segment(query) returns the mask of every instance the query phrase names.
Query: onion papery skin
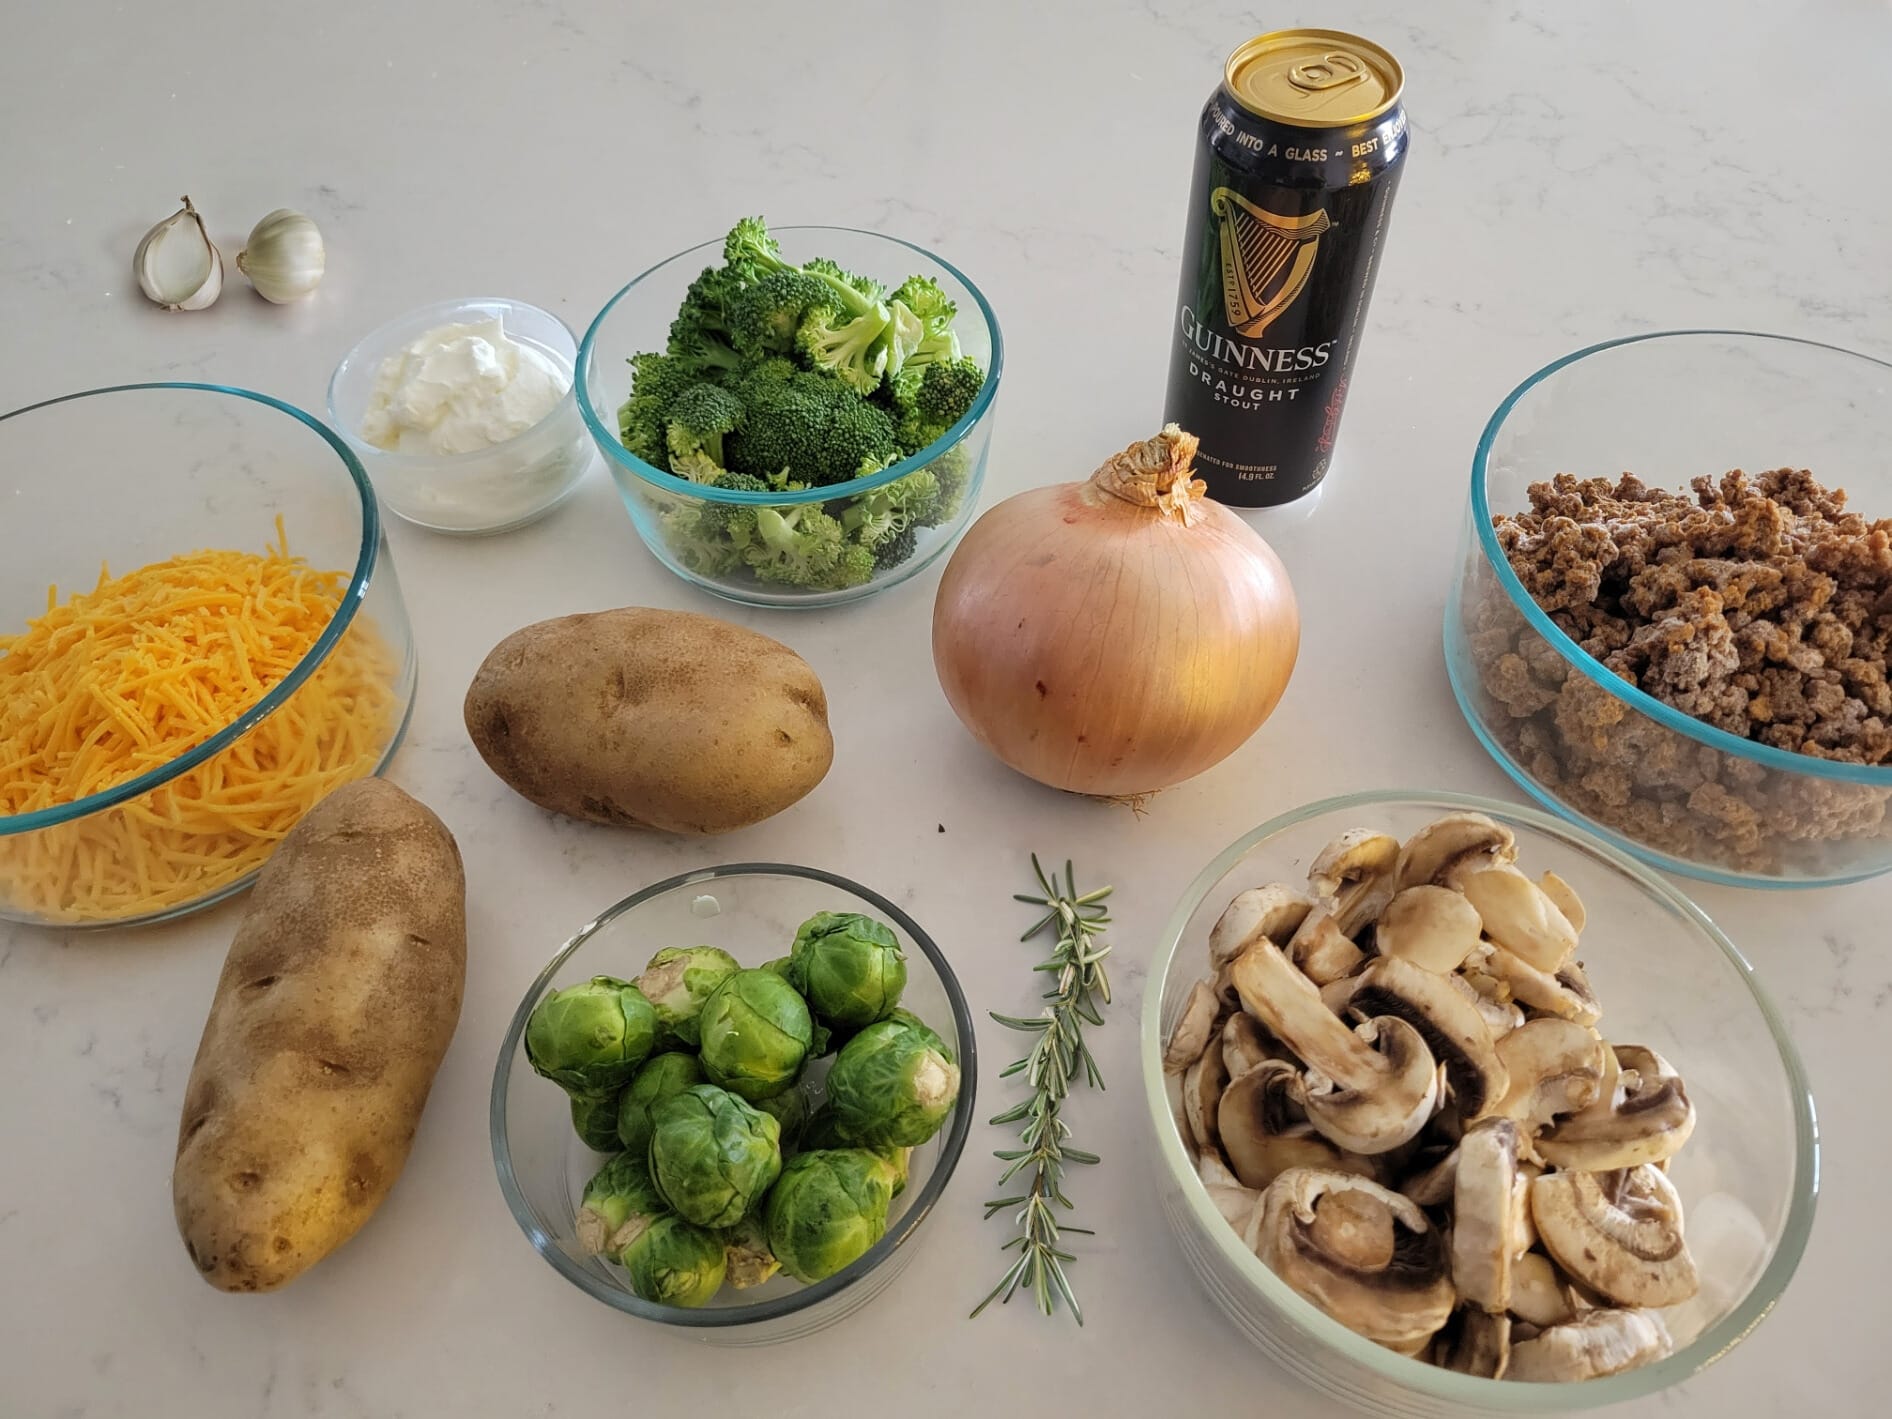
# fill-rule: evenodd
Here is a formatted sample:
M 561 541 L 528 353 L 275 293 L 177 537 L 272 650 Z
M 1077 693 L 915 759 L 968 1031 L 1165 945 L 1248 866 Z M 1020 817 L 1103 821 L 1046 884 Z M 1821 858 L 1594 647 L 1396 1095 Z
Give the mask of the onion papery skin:
M 942 688 L 956 715 L 990 752 L 1021 774 L 1058 789 L 1095 796 L 1129 797 L 1161 790 L 1209 770 L 1248 740 L 1276 707 L 1289 681 L 1300 643 L 1298 609 L 1285 567 L 1265 541 L 1233 512 L 1205 498 L 1195 502 L 1189 521 L 1124 501 L 1091 481 L 1038 488 L 1015 496 L 981 516 L 954 552 L 938 589 L 933 622 L 934 660 Z

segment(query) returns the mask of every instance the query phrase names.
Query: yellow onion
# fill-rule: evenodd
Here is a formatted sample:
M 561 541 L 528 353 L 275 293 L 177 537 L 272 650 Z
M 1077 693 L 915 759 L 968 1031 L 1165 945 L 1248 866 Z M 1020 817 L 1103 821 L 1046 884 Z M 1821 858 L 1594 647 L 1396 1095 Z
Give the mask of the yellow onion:
M 984 514 L 956 548 L 939 587 L 933 619 L 933 657 L 943 690 L 959 718 L 985 746 L 1012 769 L 1053 787 L 1089 795 L 1126 796 L 1159 790 L 1207 770 L 1243 744 L 1272 712 L 1287 684 L 1299 649 L 1299 611 L 1284 567 L 1267 543 L 1234 513 L 1208 498 L 1191 465 L 1199 440 L 1173 425 L 1105 462 L 1087 481 L 1038 488 L 1012 497 Z

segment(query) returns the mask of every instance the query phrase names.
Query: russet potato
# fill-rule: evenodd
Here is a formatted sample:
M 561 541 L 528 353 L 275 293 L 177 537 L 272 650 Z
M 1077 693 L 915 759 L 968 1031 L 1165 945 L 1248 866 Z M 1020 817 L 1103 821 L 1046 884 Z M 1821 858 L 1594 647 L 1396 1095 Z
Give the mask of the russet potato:
M 225 962 L 185 1092 L 173 1181 L 176 1219 L 190 1257 L 209 1284 L 230 1292 L 269 1291 L 288 1282 L 352 1237 L 387 1195 L 403 1168 L 435 1075 L 459 1019 L 465 973 L 465 882 L 461 857 L 451 834 L 432 812 L 392 784 L 374 777 L 338 788 L 314 808 L 283 841 L 261 874 Z
M 822 781 L 834 757 L 825 693 L 812 668 L 789 648 L 756 632 L 700 614 L 641 608 L 626 608 L 557 618 L 525 627 L 500 642 L 480 665 L 464 701 L 464 718 L 471 740 L 494 773 L 528 800 L 550 811 L 601 823 L 680 834 L 718 834 L 749 826 L 790 807 Z

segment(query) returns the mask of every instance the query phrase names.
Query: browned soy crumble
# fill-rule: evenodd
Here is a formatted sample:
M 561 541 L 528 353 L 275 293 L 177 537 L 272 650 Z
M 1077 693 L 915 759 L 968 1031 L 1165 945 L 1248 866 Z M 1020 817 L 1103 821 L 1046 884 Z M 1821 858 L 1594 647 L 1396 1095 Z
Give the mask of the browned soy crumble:
M 1500 545 L 1526 589 L 1557 625 L 1609 670 L 1662 702 L 1732 734 L 1810 757 L 1870 765 L 1892 763 L 1892 689 L 1886 681 L 1892 638 L 1892 520 L 1872 521 L 1845 510 L 1843 492 L 1826 490 L 1806 471 L 1780 469 L 1752 478 L 1740 471 L 1693 480 L 1693 496 L 1650 488 L 1628 473 L 1615 482 L 1562 475 L 1529 487 L 1530 509 L 1493 518 Z M 1764 769 L 1665 729 L 1572 670 L 1519 616 L 1486 569 L 1469 602 L 1466 631 L 1485 692 L 1502 711 L 1494 728 L 1523 768 L 1576 809 L 1657 849 L 1746 871 L 1819 873 L 1823 844 L 1889 834 L 1886 790 Z

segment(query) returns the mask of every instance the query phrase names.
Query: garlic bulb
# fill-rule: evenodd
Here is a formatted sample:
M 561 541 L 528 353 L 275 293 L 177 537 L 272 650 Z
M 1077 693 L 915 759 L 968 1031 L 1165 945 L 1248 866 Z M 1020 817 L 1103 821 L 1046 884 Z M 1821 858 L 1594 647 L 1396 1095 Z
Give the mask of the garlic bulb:
M 139 243 L 134 256 L 134 273 L 143 292 L 150 300 L 171 311 L 204 309 L 219 297 L 224 276 L 221 254 L 210 240 L 200 216 L 186 195 L 181 209 L 149 230 Z
M 248 277 L 260 295 L 277 304 L 300 299 L 318 285 L 325 271 L 325 248 L 320 232 L 310 217 L 291 209 L 277 209 L 260 220 L 251 232 L 245 247 L 236 258 L 237 267 Z

